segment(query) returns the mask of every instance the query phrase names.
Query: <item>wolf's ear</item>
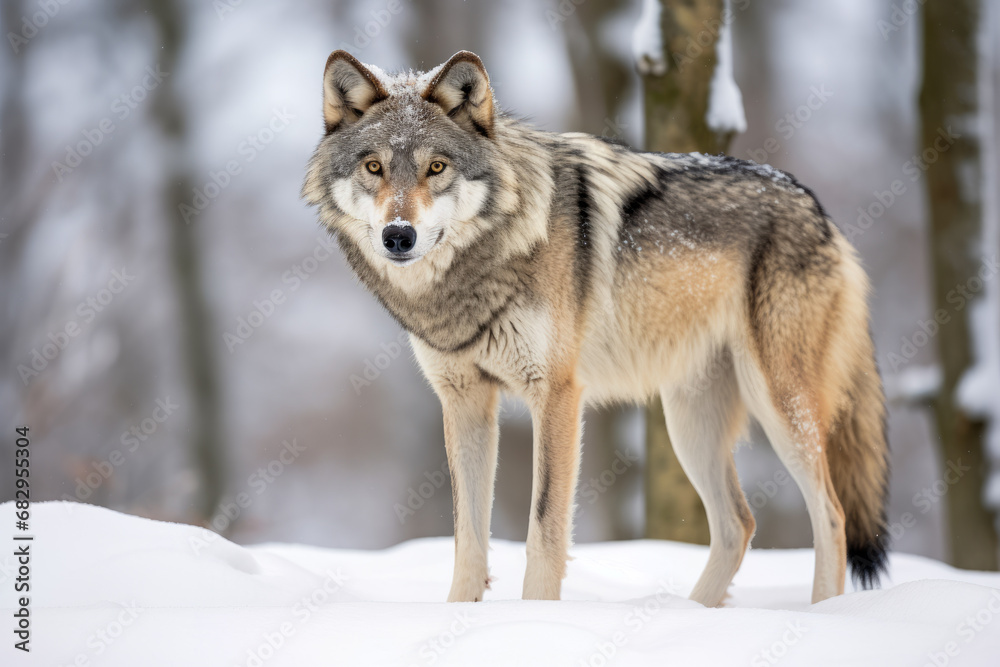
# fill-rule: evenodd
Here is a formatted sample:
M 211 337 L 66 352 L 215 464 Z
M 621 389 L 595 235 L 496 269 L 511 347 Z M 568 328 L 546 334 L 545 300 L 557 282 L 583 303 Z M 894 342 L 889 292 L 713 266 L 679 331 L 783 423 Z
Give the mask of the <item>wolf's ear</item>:
M 462 127 L 470 131 L 479 133 L 489 138 L 493 137 L 494 123 L 494 103 L 488 75 L 479 57 L 474 53 L 467 51 L 459 51 L 441 66 L 422 95 L 428 102 L 439 105 L 452 120 Z
M 344 125 L 356 122 L 375 103 L 387 98 L 388 94 L 376 76 L 348 52 L 339 49 L 330 55 L 326 64 L 324 75 L 324 117 L 327 135 Z

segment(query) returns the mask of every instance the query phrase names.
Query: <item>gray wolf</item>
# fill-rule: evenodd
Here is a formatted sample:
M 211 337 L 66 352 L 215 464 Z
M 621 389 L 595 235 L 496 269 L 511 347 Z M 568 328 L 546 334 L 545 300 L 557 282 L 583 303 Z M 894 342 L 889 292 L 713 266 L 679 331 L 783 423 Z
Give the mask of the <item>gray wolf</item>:
M 754 533 L 756 524 L 738 481 L 732 451 L 749 416 L 757 420 L 807 500 L 815 546 L 814 602 L 842 593 L 848 559 L 861 585 L 874 585 L 887 560 L 886 501 L 888 466 L 884 398 L 868 327 L 867 280 L 854 251 L 809 190 L 783 171 L 728 157 L 640 152 L 589 135 L 539 132 L 499 110 L 480 57 L 463 51 L 429 72 L 389 74 L 338 50 L 329 56 L 323 78 L 324 134 L 308 167 L 302 195 L 335 237 L 358 278 L 410 335 L 415 357 L 441 401 L 454 502 L 456 557 L 449 601 L 480 601 L 490 582 L 487 558 L 498 438 L 498 396 L 502 390 L 525 398 L 533 420 L 533 480 L 523 598 L 559 599 L 565 573 L 580 455 L 581 411 L 586 403 L 644 400 L 659 391 L 676 454 L 707 508 L 711 537 L 708 562 L 690 597 L 708 606 L 720 604 Z

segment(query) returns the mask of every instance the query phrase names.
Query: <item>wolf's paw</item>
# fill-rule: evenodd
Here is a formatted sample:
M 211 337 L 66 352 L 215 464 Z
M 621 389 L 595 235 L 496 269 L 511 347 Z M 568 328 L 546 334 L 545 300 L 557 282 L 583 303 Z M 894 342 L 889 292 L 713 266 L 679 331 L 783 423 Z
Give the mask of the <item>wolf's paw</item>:
M 483 600 L 484 591 L 490 588 L 491 577 L 487 576 L 473 578 L 469 577 L 457 578 L 453 580 L 451 590 L 447 599 L 448 602 L 478 602 Z

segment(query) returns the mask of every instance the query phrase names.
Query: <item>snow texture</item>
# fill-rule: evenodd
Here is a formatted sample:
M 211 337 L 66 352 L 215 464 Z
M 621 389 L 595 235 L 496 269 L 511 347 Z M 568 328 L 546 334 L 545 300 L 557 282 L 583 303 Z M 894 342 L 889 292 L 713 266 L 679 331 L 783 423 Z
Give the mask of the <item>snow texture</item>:
M 735 81 L 733 74 L 733 52 L 731 30 L 733 15 L 730 5 L 732 1 L 726 0 L 724 8 L 723 17 L 716 45 L 716 66 L 710 86 L 709 106 L 706 115 L 706 120 L 708 127 L 719 133 L 735 132 L 740 133 L 746 131 L 746 121 L 741 92 Z
M 371 72 L 386 91 L 391 94 L 408 94 L 414 91 L 423 93 L 442 69 L 443 63 L 427 71 L 416 71 L 412 70 L 390 73 L 375 65 L 367 63 L 360 63 Z
M 923 665 L 993 665 L 1000 648 L 1000 574 L 961 571 L 922 557 L 894 554 L 891 560 L 892 585 L 884 590 L 852 593 L 809 606 L 813 561 L 812 550 L 760 550 L 747 553 L 725 608 L 709 609 L 686 599 L 708 555 L 705 547 L 658 541 L 637 541 L 574 546 L 561 602 L 519 601 L 525 561 L 524 544 L 494 540 L 491 552 L 493 584 L 482 603 L 450 604 L 441 602 L 448 589 L 454 552 L 452 538 L 417 539 L 383 551 L 332 550 L 296 545 L 238 546 L 202 528 L 137 518 L 90 505 L 56 502 L 33 505 L 31 618 L 33 631 L 30 656 L 4 647 L 4 665 L 211 666 L 424 665 L 776 665 Z M 11 556 L 2 561 L 0 611 L 9 621 L 14 607 Z M 5 526 L 13 524 L 13 504 L 5 503 L 0 509 Z
M 639 21 L 634 29 L 632 41 L 633 55 L 639 74 L 661 76 L 667 72 L 667 64 L 661 28 L 660 14 L 661 10 L 659 0 L 643 0 L 642 10 Z

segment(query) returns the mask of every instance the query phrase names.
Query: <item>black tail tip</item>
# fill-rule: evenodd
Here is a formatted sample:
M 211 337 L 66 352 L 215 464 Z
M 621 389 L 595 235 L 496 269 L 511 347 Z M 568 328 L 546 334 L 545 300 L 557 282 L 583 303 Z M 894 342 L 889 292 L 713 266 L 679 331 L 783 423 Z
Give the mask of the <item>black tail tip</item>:
M 887 537 L 884 533 L 875 536 L 872 540 L 862 544 L 848 544 L 847 559 L 851 569 L 852 580 L 855 587 L 867 590 L 879 587 L 881 576 L 888 571 L 888 542 Z

